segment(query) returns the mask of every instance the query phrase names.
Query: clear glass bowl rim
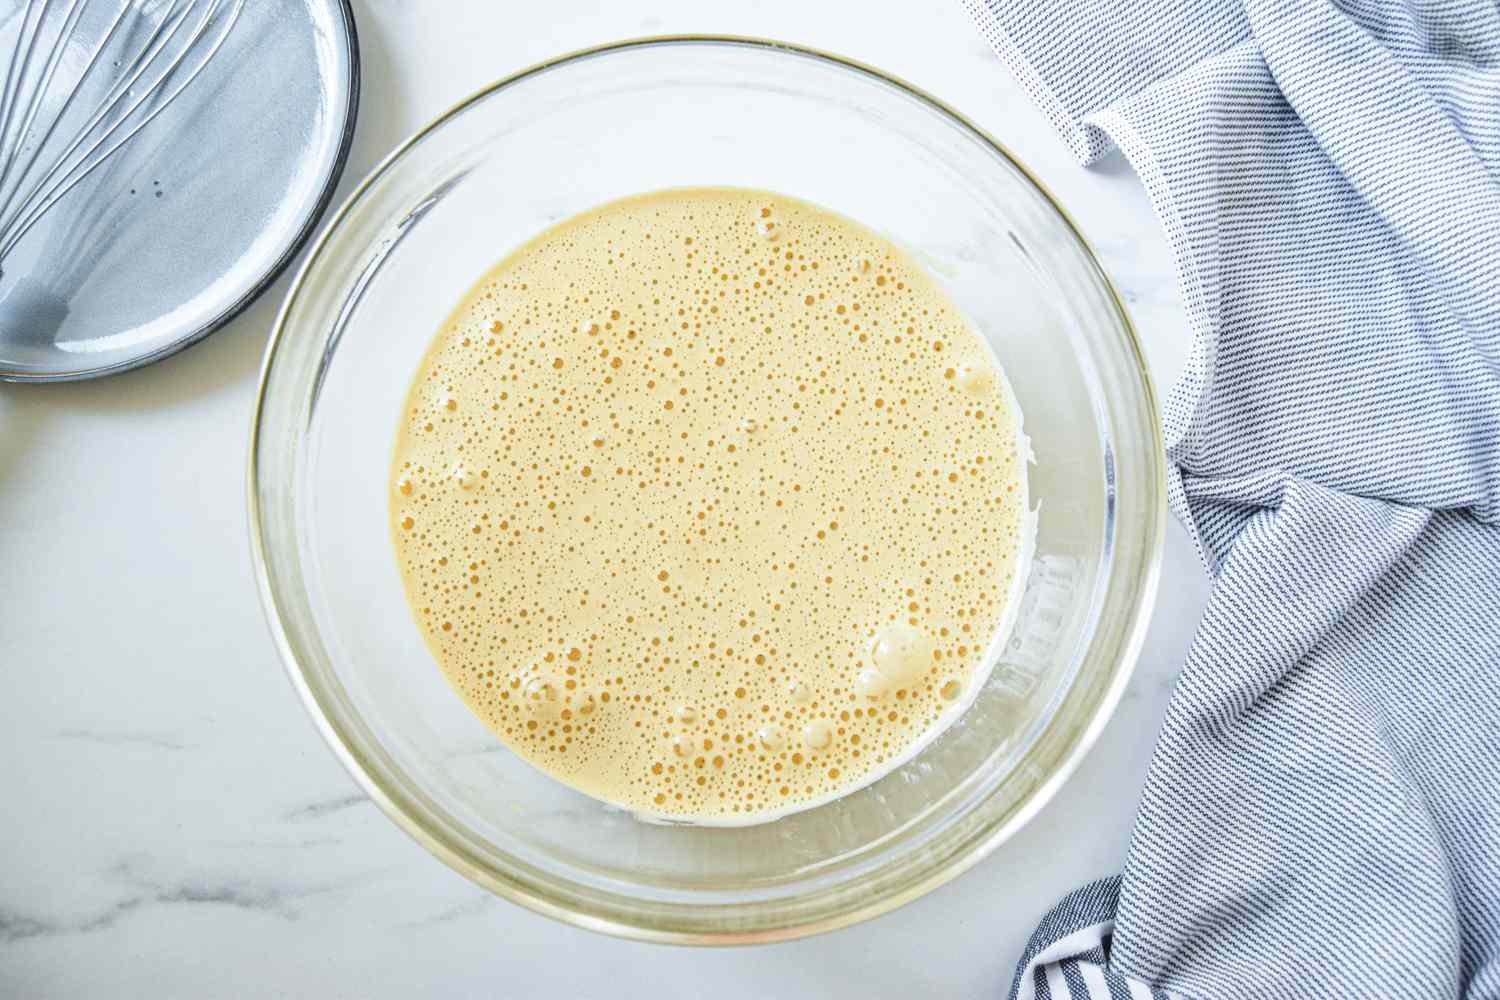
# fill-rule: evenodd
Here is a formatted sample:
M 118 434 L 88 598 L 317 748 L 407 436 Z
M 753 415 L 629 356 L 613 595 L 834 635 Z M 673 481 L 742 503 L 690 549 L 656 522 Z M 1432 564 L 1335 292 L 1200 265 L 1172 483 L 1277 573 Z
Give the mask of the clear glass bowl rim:
M 449 107 L 393 149 L 351 192 L 325 224 L 291 282 L 268 340 L 255 400 L 248 459 L 247 494 L 252 559 L 262 606 L 287 675 L 326 744 L 362 789 L 397 826 L 452 869 L 503 898 L 561 922 L 622 938 L 677 945 L 742 945 L 796 939 L 841 928 L 884 914 L 942 885 L 979 862 L 1033 818 L 1069 778 L 1098 739 L 1123 694 L 1135 666 L 1155 602 L 1160 573 L 1167 510 L 1166 459 L 1158 399 L 1139 339 L 1121 296 L 1099 262 L 1097 252 L 1047 186 L 1004 145 L 947 103 L 906 81 L 860 61 L 801 44 L 751 36 L 688 33 L 635 37 L 575 50 L 532 65 L 494 81 Z M 1146 552 L 1135 572 L 1139 583 L 1130 619 L 1108 658 L 1113 662 L 1108 679 L 1076 731 L 1066 755 L 1014 810 L 990 820 L 959 849 L 891 891 L 804 921 L 748 931 L 723 929 L 708 917 L 701 929 L 683 929 L 679 922 L 657 923 L 646 910 L 636 917 L 590 911 L 574 897 L 555 896 L 538 890 L 515 874 L 497 869 L 405 807 L 384 781 L 378 767 L 353 747 L 316 693 L 283 622 L 277 582 L 272 578 L 259 494 L 262 475 L 259 458 L 272 370 L 298 295 L 338 228 L 376 183 L 418 145 L 451 120 L 507 87 L 566 64 L 618 51 L 673 44 L 726 45 L 800 55 L 891 86 L 969 133 L 1024 177 L 1078 243 L 1095 278 L 1109 296 L 1150 416 L 1152 474 L 1146 478 Z

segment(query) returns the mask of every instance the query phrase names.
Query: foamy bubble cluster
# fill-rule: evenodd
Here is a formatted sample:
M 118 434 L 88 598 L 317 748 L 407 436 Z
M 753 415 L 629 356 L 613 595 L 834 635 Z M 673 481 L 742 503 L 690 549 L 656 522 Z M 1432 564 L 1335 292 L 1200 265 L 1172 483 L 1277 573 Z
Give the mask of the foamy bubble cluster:
M 610 203 L 543 233 L 487 274 L 439 333 L 410 391 L 399 434 L 389 494 L 396 551 L 414 613 L 448 679 L 501 739 L 530 761 L 585 792 L 646 813 L 699 820 L 767 816 L 842 793 L 871 780 L 921 741 L 975 682 L 975 670 L 1000 621 L 1016 568 L 1026 490 L 1016 417 L 986 349 L 923 271 L 889 242 L 847 220 L 785 196 L 738 189 L 674 190 Z

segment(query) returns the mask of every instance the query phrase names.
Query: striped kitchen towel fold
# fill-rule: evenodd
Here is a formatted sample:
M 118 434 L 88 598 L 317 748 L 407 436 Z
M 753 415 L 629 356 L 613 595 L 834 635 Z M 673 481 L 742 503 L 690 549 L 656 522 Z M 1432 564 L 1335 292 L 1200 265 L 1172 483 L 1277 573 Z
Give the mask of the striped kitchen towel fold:
M 1142 178 L 1169 237 L 1196 346 L 1165 408 L 1174 510 L 1195 536 L 1215 585 L 1159 736 L 1123 874 L 1072 893 L 1038 929 L 1014 982 L 1012 997 L 1500 997 L 1500 7 L 1495 0 L 965 0 L 982 31 L 1085 162 L 1118 146 Z

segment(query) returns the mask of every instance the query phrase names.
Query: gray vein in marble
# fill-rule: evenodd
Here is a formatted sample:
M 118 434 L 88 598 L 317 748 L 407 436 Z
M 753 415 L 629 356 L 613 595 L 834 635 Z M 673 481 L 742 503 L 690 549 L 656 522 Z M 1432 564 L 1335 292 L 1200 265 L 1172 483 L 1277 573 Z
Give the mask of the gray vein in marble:
M 457 904 L 428 917 L 400 924 L 401 928 L 421 928 L 448 923 L 479 914 L 487 910 L 496 899 L 492 895 L 482 894 L 462 903 Z
M 1128 305 L 1159 305 L 1171 301 L 1175 290 L 1174 278 L 1141 260 L 1137 241 L 1113 239 L 1099 241 L 1096 245 L 1099 255 Z
M 367 803 L 368 799 L 360 794 L 353 794 L 309 804 L 290 811 L 282 816 L 282 822 L 304 822 L 320 820 L 328 816 Z
M 53 924 L 23 915 L 8 909 L 0 908 L 0 944 L 9 944 L 57 932 Z
M 346 838 L 334 837 L 314 837 L 294 840 L 255 840 L 251 839 L 231 840 L 214 840 L 205 842 L 206 846 L 237 849 L 297 850 L 324 847 L 339 846 L 347 843 Z
M 309 897 L 338 891 L 339 887 L 331 885 L 287 888 L 230 881 L 220 882 L 190 880 L 177 883 L 157 884 L 134 877 L 128 864 L 122 864 L 112 871 L 143 891 L 115 901 L 96 911 L 68 919 L 49 919 L 0 905 L 0 945 L 16 944 L 30 939 L 95 933 L 109 929 L 126 916 L 150 906 L 219 906 L 271 915 L 286 920 L 296 920 L 301 913 L 295 904 Z
M 126 732 L 112 732 L 96 730 L 74 729 L 54 731 L 54 738 L 67 741 L 89 743 L 110 746 L 120 746 L 131 745 L 169 751 L 190 749 L 190 745 L 167 737 L 148 733 Z

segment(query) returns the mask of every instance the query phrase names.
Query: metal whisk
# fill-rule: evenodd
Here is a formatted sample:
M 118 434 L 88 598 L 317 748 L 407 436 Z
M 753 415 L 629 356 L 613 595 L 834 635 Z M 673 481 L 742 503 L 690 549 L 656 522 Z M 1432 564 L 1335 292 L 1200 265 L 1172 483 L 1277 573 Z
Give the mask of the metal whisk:
M 34 225 L 177 100 L 221 49 L 243 10 L 243 0 L 26 0 L 0 99 L 0 265 Z

